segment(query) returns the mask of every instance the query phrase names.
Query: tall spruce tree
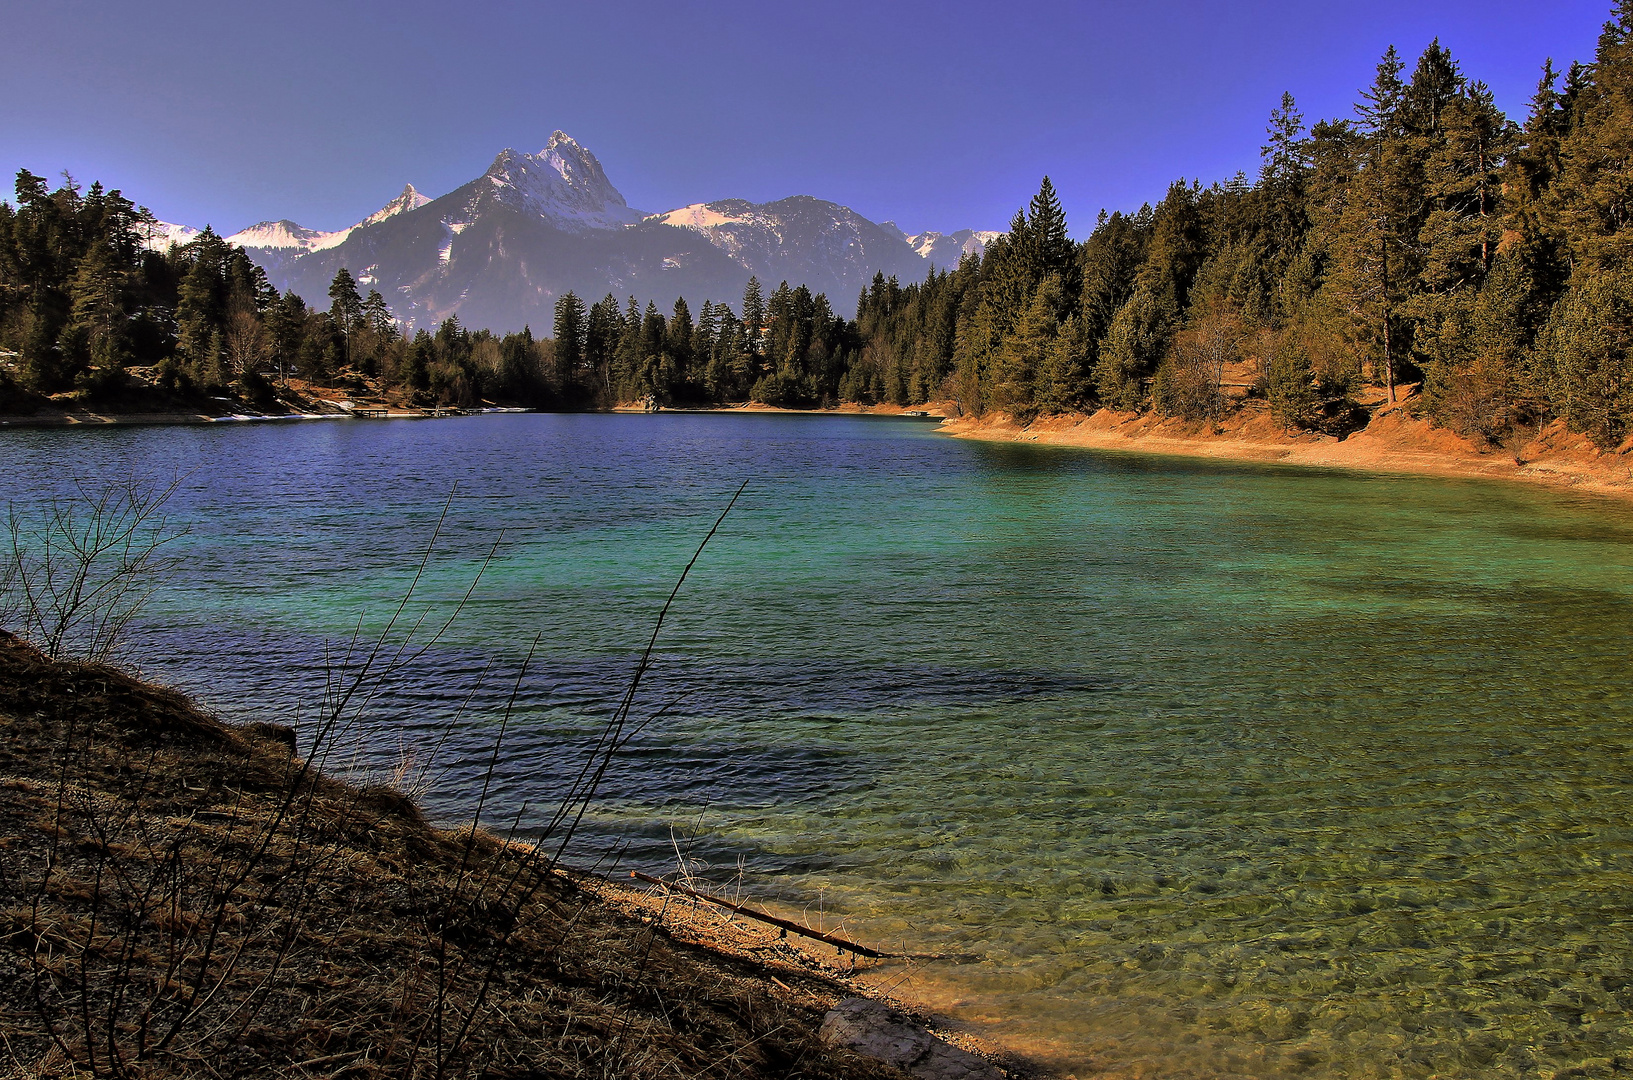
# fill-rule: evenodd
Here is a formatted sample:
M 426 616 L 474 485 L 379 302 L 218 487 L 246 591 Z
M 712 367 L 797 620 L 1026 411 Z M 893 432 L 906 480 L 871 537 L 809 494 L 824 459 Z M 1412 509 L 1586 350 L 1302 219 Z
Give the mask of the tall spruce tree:
M 1076 297 L 1080 287 L 1075 248 L 1068 236 L 1066 217 L 1050 178 L 1046 175 L 1031 202 L 1027 218 L 1027 233 L 1033 265 L 1030 269 L 1037 283 L 1052 275 L 1057 279 L 1062 297 Z
M 590 321 L 582 300 L 570 290 L 557 299 L 554 309 L 553 335 L 554 341 L 554 378 L 558 388 L 565 388 L 574 380 L 586 361 Z
M 1361 354 L 1372 358 L 1374 373 L 1384 383 L 1390 402 L 1396 401 L 1396 377 L 1402 355 L 1410 348 L 1402 309 L 1410 293 L 1411 263 L 1417 237 L 1412 215 L 1417 204 L 1416 157 L 1406 126 L 1407 88 L 1399 77 L 1404 65 L 1392 45 L 1378 64 L 1373 85 L 1362 93 L 1362 103 L 1358 107 L 1364 139 L 1359 143 L 1353 178 L 1331 241 L 1335 264 L 1334 286 L 1351 322 L 1352 334 Z

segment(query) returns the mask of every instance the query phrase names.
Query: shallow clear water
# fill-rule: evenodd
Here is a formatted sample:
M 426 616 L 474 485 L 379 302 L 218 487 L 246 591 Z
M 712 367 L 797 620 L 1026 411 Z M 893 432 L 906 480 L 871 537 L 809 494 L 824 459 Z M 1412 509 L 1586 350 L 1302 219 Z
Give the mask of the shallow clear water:
M 448 815 L 468 805 L 526 643 L 541 636 L 506 739 L 497 814 L 536 819 L 613 706 L 673 579 L 740 481 L 751 485 L 697 566 L 667 624 L 639 716 L 681 699 L 632 743 L 603 790 L 586 844 L 631 866 L 673 867 L 675 842 L 764 898 L 837 917 L 858 937 L 975 957 L 919 976 L 924 993 L 1085 1075 L 1387 1077 L 1615 1076 L 1633 1068 L 1633 508 L 1495 484 L 1241 466 L 946 440 L 920 421 L 800 416 L 536 416 L 402 422 L 0 433 L 0 488 L 26 503 L 75 477 L 186 472 L 174 515 L 189 525 L 184 566 L 156 598 L 138 634 L 142 665 L 234 717 L 311 715 L 327 655 L 358 626 L 379 627 L 405 588 L 452 485 L 458 489 L 421 595 L 445 613 L 497 539 L 497 553 L 452 631 L 379 698 L 367 757 L 380 766 L 443 738 L 434 799 Z

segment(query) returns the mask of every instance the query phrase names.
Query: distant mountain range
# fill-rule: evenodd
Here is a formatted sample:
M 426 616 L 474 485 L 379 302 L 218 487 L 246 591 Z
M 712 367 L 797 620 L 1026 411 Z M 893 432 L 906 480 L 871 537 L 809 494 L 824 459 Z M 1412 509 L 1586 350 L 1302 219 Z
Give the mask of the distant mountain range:
M 738 304 L 750 275 L 759 277 L 767 293 L 783 280 L 827 294 L 837 313 L 850 315 L 857 295 L 878 271 L 906 282 L 923 279 L 930 266 L 953 267 L 964 253 L 979 253 L 998 233 L 968 230 L 907 235 L 892 222 L 875 223 L 838 204 L 803 195 L 759 205 L 734 198 L 650 214 L 630 208 L 590 151 L 559 130 L 537 155 L 503 150 L 482 176 L 439 198 L 427 198 L 410 185 L 379 211 L 347 229 L 324 233 L 286 220 L 261 222 L 226 238 L 243 247 L 280 289 L 292 288 L 311 304 L 327 308 L 329 285 L 340 266 L 351 270 L 363 290 L 379 289 L 400 320 L 427 327 L 455 314 L 467 326 L 509 331 L 527 325 L 548 334 L 557 297 L 572 289 L 588 303 L 607 293 L 667 305 L 683 295 L 695 311 L 705 299 Z M 187 242 L 198 231 L 162 222 L 151 241 L 156 246 Z

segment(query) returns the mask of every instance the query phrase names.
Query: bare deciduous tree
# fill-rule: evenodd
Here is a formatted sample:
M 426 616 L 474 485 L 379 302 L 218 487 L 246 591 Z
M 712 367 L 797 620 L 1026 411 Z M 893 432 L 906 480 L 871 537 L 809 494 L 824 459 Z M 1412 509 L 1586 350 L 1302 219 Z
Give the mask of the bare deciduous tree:
M 5 550 L 0 566 L 0 624 L 9 627 L 54 659 L 73 658 L 102 663 L 113 657 L 125 629 L 148 599 L 165 571 L 174 565 L 163 550 L 186 531 L 171 525 L 162 510 L 182 480 L 178 478 L 160 486 L 133 479 L 94 490 L 80 483 L 72 494 L 55 497 L 31 512 L 8 504 L 5 526 Z
M 257 369 L 269 354 L 266 337 L 261 320 L 250 306 L 234 305 L 228 316 L 226 330 L 223 339 L 228 361 L 235 374 L 242 376 Z

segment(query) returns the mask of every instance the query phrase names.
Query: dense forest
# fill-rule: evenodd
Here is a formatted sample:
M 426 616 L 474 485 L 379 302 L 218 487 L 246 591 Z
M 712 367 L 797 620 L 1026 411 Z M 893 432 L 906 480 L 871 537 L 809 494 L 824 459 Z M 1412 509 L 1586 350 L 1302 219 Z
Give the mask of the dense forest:
M 377 290 L 363 296 L 349 272 L 340 270 L 329 291 L 330 309 L 312 309 L 293 291 L 279 295 L 242 249 L 228 244 L 208 228 L 189 244 L 155 251 L 153 215 L 97 183 L 84 191 L 69 177 L 53 192 L 42 178 L 23 170 L 16 179 L 16 205 L 0 204 L 0 360 L 10 361 L 4 377 L 37 395 L 71 392 L 116 402 L 140 381 L 186 397 L 232 394 L 254 404 L 271 405 L 278 383 L 294 374 L 319 385 L 359 373 L 421 395 L 427 403 L 473 403 L 486 395 L 550 405 L 541 374 L 548 368 L 549 345 L 518 334 L 502 341 L 485 332 L 472 333 L 450 319 L 435 331 L 406 336 Z
M 1515 426 L 1559 415 L 1603 447 L 1621 442 L 1633 426 L 1633 164 L 1633 0 L 1622 0 L 1602 32 L 1594 62 L 1558 73 L 1547 63 L 1523 125 L 1511 122 L 1437 41 L 1425 50 L 1410 71 L 1392 48 L 1382 59 L 1352 118 L 1306 124 L 1289 94 L 1272 113 L 1259 174 L 1208 187 L 1176 181 L 1153 209 L 1101 216 L 1088 240 L 1074 245 L 1049 182 L 983 257 L 905 288 L 881 282 L 860 301 L 861 373 L 850 378 L 899 401 L 946 393 L 973 414 L 1002 409 L 1023 420 L 1051 412 L 1107 407 L 1205 419 L 1222 409 L 1221 372 L 1231 362 L 1250 360 L 1257 375 L 1253 388 L 1287 427 L 1342 429 L 1355 421 L 1357 392 L 1366 379 L 1395 397 L 1399 383 L 1422 383 L 1421 410 L 1433 422 L 1479 440 L 1501 441 Z
M 1411 68 L 1390 48 L 1350 117 L 1307 124 L 1290 94 L 1272 111 L 1258 175 L 1210 185 L 1176 180 L 1154 207 L 1100 216 L 1089 238 L 1075 243 L 1049 180 L 985 253 L 907 285 L 880 277 L 859 297 L 854 320 L 836 316 L 827 297 L 785 283 L 766 295 L 754 280 L 739 304 L 672 305 L 559 297 L 550 339 L 466 329 L 455 319 L 407 335 L 383 298 L 340 270 L 323 311 L 273 289 L 247 257 L 208 230 L 186 246 L 153 251 L 151 216 L 116 192 L 18 174 L 15 206 L 0 203 L 0 346 L 17 382 L 33 392 L 113 393 L 134 371 L 174 392 L 235 394 L 263 402 L 291 370 L 312 381 L 364 374 L 430 405 L 504 401 L 550 408 L 594 408 L 643 398 L 665 406 L 755 400 L 777 405 L 954 400 L 965 413 L 1005 412 L 1019 419 L 1106 407 L 1209 420 L 1226 408 L 1222 374 L 1233 365 L 1253 372 L 1248 388 L 1284 427 L 1344 431 L 1365 419 L 1356 399 L 1368 383 L 1392 399 L 1409 383 L 1422 416 L 1468 437 L 1498 443 L 1519 427 L 1557 416 L 1607 448 L 1633 432 L 1633 220 L 1633 0 L 1621 0 L 1601 34 L 1594 61 L 1559 72 L 1546 63 L 1524 123 L 1512 122 L 1437 40 Z
M 15 205 L 0 202 L 0 378 L 37 395 L 67 394 L 114 403 L 141 382 L 183 396 L 233 395 L 253 404 L 271 405 L 290 376 L 321 386 L 365 376 L 427 405 L 471 405 L 490 400 L 548 408 L 594 408 L 648 396 L 664 404 L 759 400 L 781 405 L 837 400 L 859 352 L 856 324 L 835 316 L 825 296 L 783 284 L 766 297 L 752 280 L 738 312 L 707 302 L 695 319 L 682 300 L 668 314 L 609 296 L 588 306 L 570 292 L 557 302 L 553 340 L 535 338 L 529 329 L 502 337 L 461 326 L 456 317 L 408 335 L 378 291 L 361 294 L 359 282 L 343 267 L 329 286 L 329 309 L 310 307 L 294 291 L 279 295 L 246 253 L 207 229 L 188 244 L 157 250 L 152 213 L 96 183 L 85 191 L 68 176 L 56 190 L 26 169 L 17 176 Z

